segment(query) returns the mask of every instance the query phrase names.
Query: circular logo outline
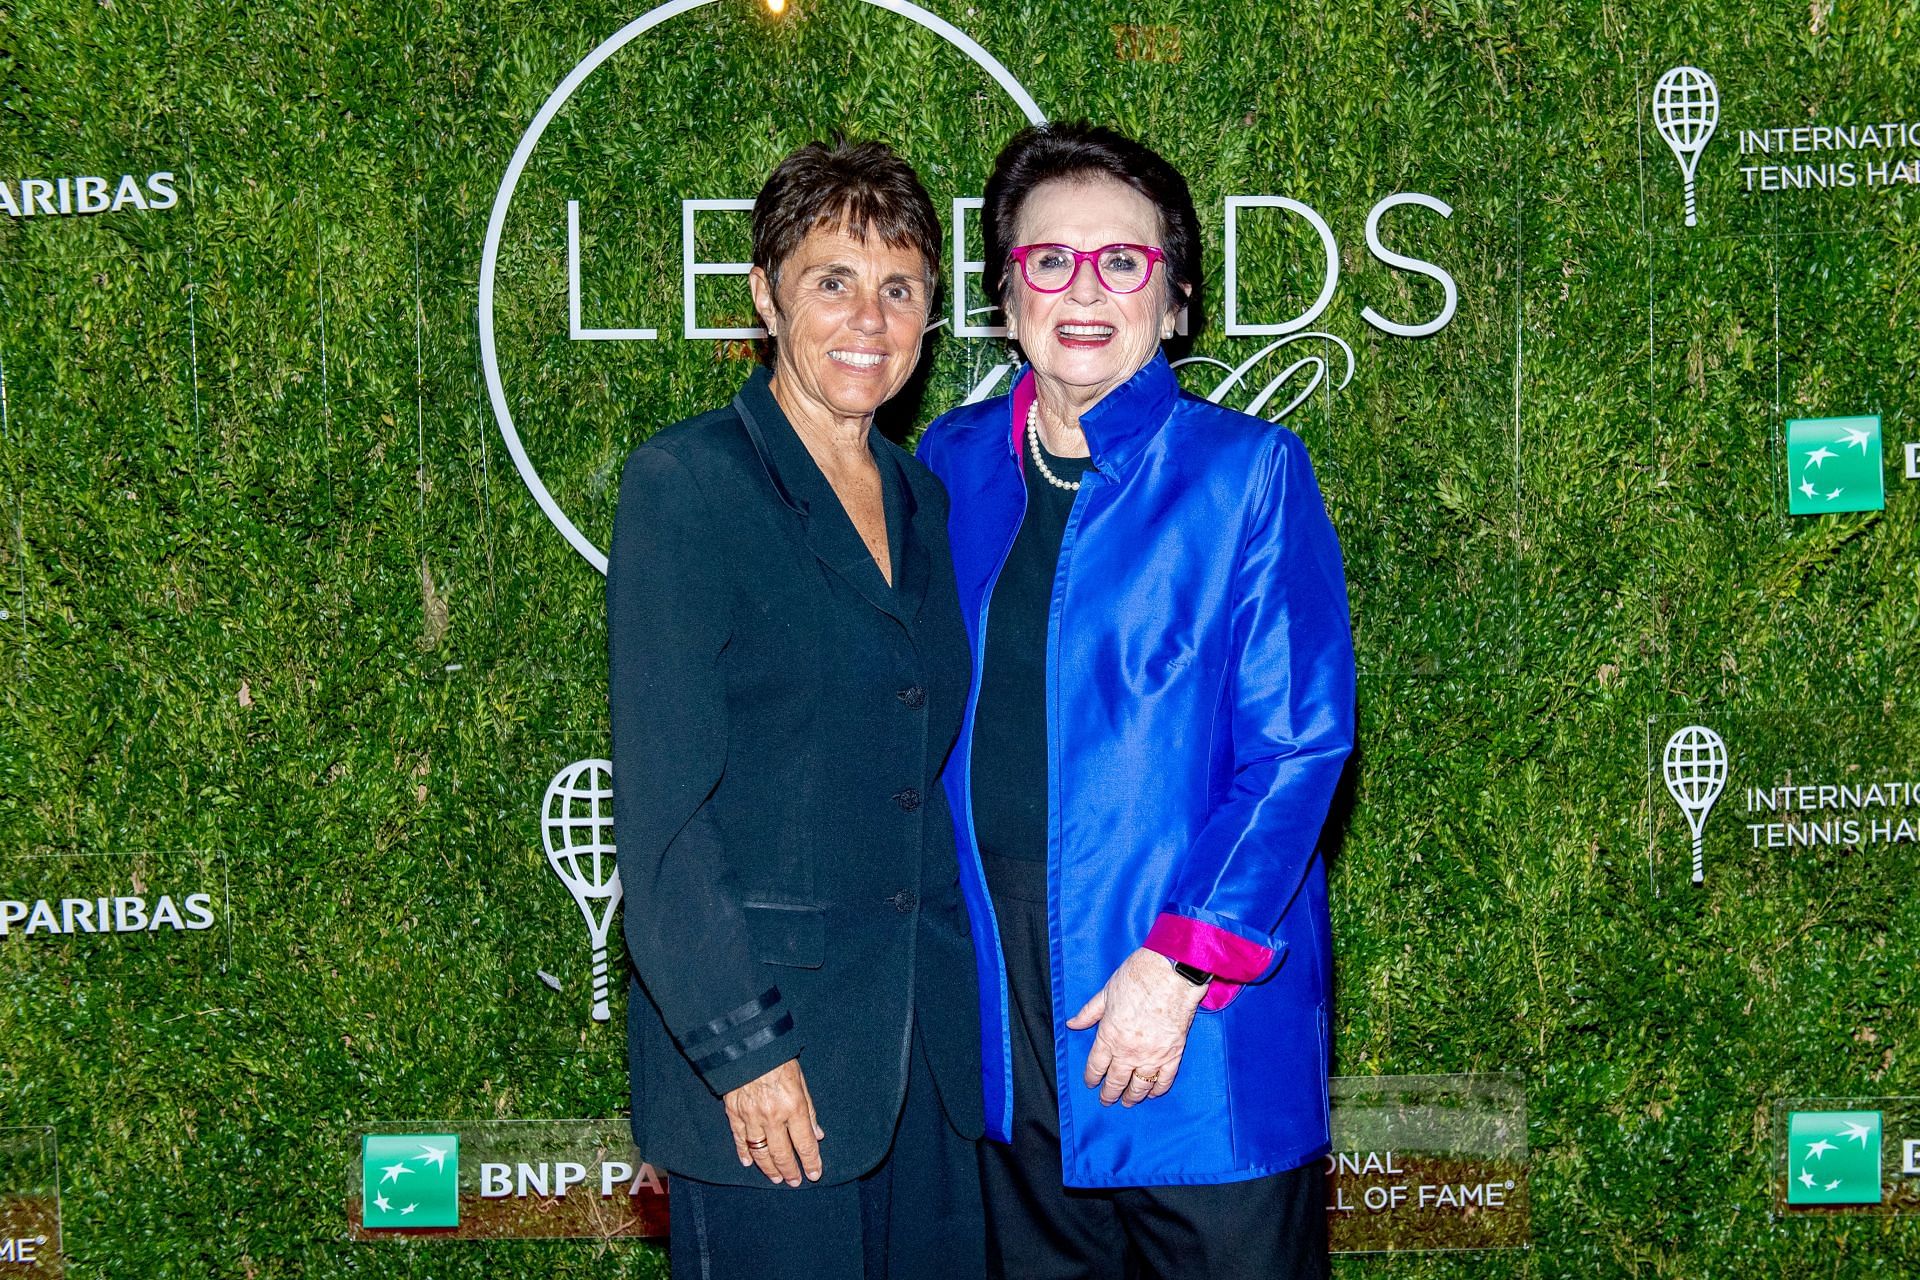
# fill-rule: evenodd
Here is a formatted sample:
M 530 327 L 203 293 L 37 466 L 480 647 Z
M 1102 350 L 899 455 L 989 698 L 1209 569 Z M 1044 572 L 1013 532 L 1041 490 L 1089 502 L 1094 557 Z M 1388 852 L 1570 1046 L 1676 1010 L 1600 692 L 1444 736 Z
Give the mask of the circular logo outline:
M 647 31 L 683 13 L 715 3 L 720 0 L 668 0 L 620 28 L 578 63 L 542 105 L 515 149 L 496 196 L 487 226 L 480 273 L 478 318 L 482 368 L 493 412 L 515 467 L 543 512 L 567 542 L 603 576 L 607 570 L 607 556 L 570 521 L 540 477 L 520 438 L 507 402 L 494 340 L 494 289 L 500 242 L 507 213 L 524 168 L 547 127 L 582 83 L 604 62 Z M 966 56 L 1004 89 L 1033 125 L 1047 120 L 1035 101 L 1006 67 L 963 31 L 908 0 L 860 0 L 906 18 L 943 39 Z

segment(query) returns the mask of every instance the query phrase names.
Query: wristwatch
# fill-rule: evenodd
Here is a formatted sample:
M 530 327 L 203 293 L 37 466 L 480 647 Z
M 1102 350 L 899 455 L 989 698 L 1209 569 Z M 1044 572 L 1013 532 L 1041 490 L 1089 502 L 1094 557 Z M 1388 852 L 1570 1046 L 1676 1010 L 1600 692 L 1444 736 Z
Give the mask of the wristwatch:
M 1197 987 L 1207 985 L 1214 979 L 1215 975 L 1179 960 L 1171 960 L 1172 966 L 1177 974 L 1191 984 Z

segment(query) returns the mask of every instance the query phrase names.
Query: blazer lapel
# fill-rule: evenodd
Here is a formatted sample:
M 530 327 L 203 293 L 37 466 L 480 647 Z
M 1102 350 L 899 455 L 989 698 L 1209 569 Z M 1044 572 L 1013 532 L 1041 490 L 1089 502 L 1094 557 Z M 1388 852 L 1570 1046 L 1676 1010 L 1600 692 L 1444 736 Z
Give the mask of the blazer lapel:
M 819 561 L 852 585 L 875 608 L 904 622 L 901 607 L 839 499 L 772 396 L 768 370 L 757 368 L 733 404 L 748 432 L 775 489 L 785 503 L 802 517 L 806 544 Z M 904 560 L 895 532 L 896 521 L 889 501 L 888 524 L 890 547 L 896 566 Z M 875 458 L 878 465 L 886 467 L 891 459 Z M 905 493 L 903 477 L 895 487 Z M 883 476 L 883 493 L 889 488 Z M 904 576 L 897 567 L 896 578 Z
M 923 503 L 914 483 L 903 452 L 882 439 L 880 464 L 884 467 L 891 465 L 896 483 L 892 491 L 899 495 L 897 521 L 893 503 L 889 503 L 889 540 L 893 551 L 895 570 L 892 613 L 904 623 L 911 624 L 917 620 L 928 590 L 932 568 L 931 554 L 928 549 L 945 531 L 931 527 L 938 522 L 937 508 Z
M 808 544 L 818 559 L 843 577 L 875 608 L 896 618 L 900 616 L 891 590 L 858 531 L 822 475 L 821 484 L 826 491 L 824 501 L 815 501 L 806 522 Z

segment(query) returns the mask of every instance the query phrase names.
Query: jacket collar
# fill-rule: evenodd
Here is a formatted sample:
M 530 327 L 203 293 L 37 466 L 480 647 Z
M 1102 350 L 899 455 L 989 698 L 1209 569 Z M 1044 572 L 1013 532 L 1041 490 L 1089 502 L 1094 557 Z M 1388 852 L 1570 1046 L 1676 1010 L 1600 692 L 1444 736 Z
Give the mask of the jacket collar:
M 1181 389 L 1163 350 L 1137 372 L 1082 415 L 1080 425 L 1086 437 L 1094 466 L 1102 473 L 1116 479 L 1124 476 L 1168 419 Z M 1033 370 L 1029 364 L 1017 376 L 1011 402 L 1012 419 L 1009 442 L 1015 457 L 1024 457 L 1025 418 L 1035 397 Z
M 836 494 L 772 394 L 770 371 L 763 366 L 756 368 L 733 402 L 777 496 L 804 521 L 806 543 L 819 561 L 845 579 L 874 607 L 907 624 L 917 617 L 931 578 L 931 562 L 926 547 L 931 533 L 924 527 L 929 513 L 916 498 L 899 450 L 873 430 L 867 439 L 880 473 L 894 583 L 890 588 Z

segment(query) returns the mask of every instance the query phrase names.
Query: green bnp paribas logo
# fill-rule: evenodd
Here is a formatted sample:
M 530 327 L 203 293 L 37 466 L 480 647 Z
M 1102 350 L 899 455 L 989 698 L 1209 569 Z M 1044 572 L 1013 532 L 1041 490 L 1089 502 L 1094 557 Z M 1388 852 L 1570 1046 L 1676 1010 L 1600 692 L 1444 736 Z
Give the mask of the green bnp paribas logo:
M 1789 1113 L 1788 1140 L 1788 1205 L 1845 1205 L 1878 1204 L 1882 1201 L 1881 1160 L 1882 1136 L 1882 1113 L 1878 1111 L 1798 1111 Z
M 458 1135 L 448 1134 L 422 1135 L 366 1135 L 363 1139 L 362 1168 L 362 1226 L 369 1229 L 417 1229 L 458 1227 Z
M 1787 455 L 1790 515 L 1804 515 L 1879 510 L 1885 506 L 1880 417 L 1871 415 L 1855 417 L 1789 420 L 1787 424 Z

